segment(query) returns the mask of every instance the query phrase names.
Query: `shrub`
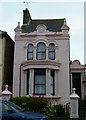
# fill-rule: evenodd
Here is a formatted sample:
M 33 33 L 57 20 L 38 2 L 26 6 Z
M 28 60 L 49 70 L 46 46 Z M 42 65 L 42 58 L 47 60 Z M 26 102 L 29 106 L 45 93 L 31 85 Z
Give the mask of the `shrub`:
M 29 110 L 29 102 L 27 97 L 15 97 L 10 100 L 10 101 L 16 104 L 22 108 L 24 110 Z
M 53 117 L 56 111 L 55 107 L 52 105 L 50 104 L 44 108 L 43 113 L 46 115 L 48 115 L 48 117 Z
M 29 100 L 29 108 L 31 111 L 38 112 L 42 112 L 45 107 L 47 106 L 48 102 L 48 100 L 42 97 L 36 98 L 38 97 L 30 97 Z
M 46 99 L 42 97 L 36 98 L 38 97 L 28 97 L 30 98 L 26 97 L 15 97 L 10 100 L 11 101 L 18 105 L 22 108 L 24 109 L 22 110 L 27 110 L 28 112 L 28 110 L 36 112 L 42 112 L 45 107 L 46 107 L 48 103 L 47 99 Z
M 56 111 L 54 114 L 55 117 L 61 117 L 65 116 L 65 107 L 62 105 L 61 104 L 53 106 L 55 107 Z

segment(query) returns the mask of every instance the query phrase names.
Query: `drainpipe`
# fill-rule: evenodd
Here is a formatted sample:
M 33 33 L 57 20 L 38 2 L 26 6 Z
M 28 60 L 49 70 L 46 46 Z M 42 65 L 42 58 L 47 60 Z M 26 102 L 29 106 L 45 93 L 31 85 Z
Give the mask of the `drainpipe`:
M 21 96 L 21 71 L 22 63 L 20 66 L 20 74 L 19 85 L 19 96 Z

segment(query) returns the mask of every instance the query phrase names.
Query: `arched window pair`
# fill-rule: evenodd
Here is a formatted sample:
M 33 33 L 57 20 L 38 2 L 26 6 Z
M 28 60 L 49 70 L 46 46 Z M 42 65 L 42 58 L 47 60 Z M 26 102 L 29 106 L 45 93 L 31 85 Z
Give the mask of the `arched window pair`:
M 45 60 L 46 58 L 46 45 L 43 43 L 41 42 L 37 44 L 36 57 L 37 60 Z M 50 60 L 55 60 L 55 46 L 52 42 L 50 45 L 49 43 L 48 52 L 48 56 Z M 33 60 L 33 53 L 34 49 L 32 44 L 29 44 L 27 50 L 27 59 L 29 60 Z

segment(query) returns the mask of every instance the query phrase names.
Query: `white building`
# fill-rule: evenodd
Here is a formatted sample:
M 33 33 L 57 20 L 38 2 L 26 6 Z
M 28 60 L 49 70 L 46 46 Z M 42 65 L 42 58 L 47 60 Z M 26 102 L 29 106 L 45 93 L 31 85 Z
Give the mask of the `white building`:
M 69 77 L 70 79 L 69 70 L 69 63 L 70 59 L 69 54 L 70 50 L 69 33 L 68 35 L 69 28 L 66 23 L 66 19 L 37 19 L 33 20 L 31 17 L 29 12 L 27 8 L 23 11 L 23 24 L 20 28 L 20 22 L 15 29 L 15 47 L 14 64 L 14 68 L 13 87 L 13 96 L 24 96 L 28 95 L 33 96 L 43 96 L 52 100 L 53 100 L 54 104 L 65 104 L 70 101 L 69 100 L 70 92 L 70 88 Z

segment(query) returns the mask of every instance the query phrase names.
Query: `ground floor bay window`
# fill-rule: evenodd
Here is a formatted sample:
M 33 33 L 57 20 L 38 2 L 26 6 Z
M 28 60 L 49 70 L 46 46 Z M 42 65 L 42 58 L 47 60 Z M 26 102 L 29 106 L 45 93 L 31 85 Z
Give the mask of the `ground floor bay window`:
M 27 71 L 27 94 L 30 95 L 55 95 L 55 89 L 54 91 L 55 87 L 55 70 L 53 69 L 41 69 L 43 68 L 38 69 L 34 68 L 36 69 L 31 69 L 33 70 L 29 69 Z

